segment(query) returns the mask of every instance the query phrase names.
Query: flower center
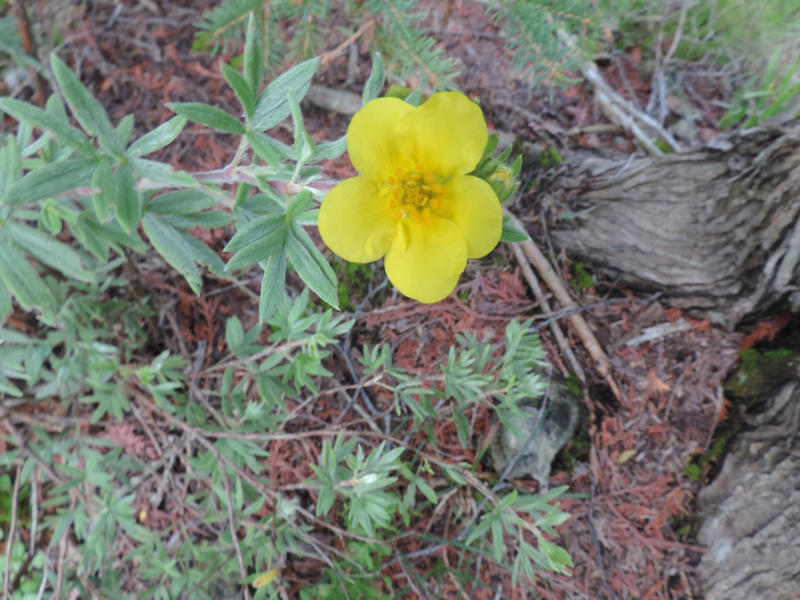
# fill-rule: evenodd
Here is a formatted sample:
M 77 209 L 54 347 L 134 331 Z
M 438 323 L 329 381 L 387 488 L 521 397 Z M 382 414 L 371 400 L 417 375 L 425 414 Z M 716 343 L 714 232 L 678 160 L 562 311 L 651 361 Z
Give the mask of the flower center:
M 391 193 L 390 206 L 396 219 L 411 219 L 417 223 L 426 222 L 430 220 L 432 212 L 442 209 L 444 188 L 435 178 L 431 169 L 424 169 L 421 164 L 417 164 L 414 169 L 407 169 L 397 168 L 394 175 L 389 177 L 386 181 Z

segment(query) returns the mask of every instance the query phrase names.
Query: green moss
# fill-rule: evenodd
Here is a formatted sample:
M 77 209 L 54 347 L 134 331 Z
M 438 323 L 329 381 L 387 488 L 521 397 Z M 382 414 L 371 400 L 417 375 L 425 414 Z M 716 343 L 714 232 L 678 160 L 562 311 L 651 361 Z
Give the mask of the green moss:
M 583 262 L 577 262 L 572 265 L 573 276 L 569 282 L 571 286 L 578 290 L 586 290 L 595 284 L 595 281 L 592 275 L 587 271 Z
M 332 266 L 336 272 L 338 281 L 337 290 L 340 309 L 344 311 L 353 311 L 369 291 L 369 285 L 372 280 L 373 274 L 372 269 L 369 264 L 354 263 L 346 262 L 338 258 L 334 258 L 331 262 Z
M 563 162 L 563 158 L 554 146 L 549 146 L 537 156 L 538 163 L 543 167 L 549 167 L 561 164 Z
M 686 477 L 693 481 L 699 481 L 702 476 L 702 469 L 700 465 L 696 462 L 692 461 L 687 464 L 684 468 L 683 472 Z M 696 456 L 702 456 L 701 454 Z
M 562 470 L 572 474 L 579 462 L 588 461 L 591 447 L 591 439 L 589 433 L 589 412 L 583 403 L 578 401 L 581 391 L 580 379 L 571 374 L 565 381 L 566 388 L 575 396 L 578 409 L 578 423 L 572 438 L 568 445 L 559 452 L 554 460 L 552 471 Z
M 794 377 L 800 364 L 800 353 L 784 348 L 761 351 L 753 349 L 742 350 L 740 354 L 740 366 L 728 379 L 724 385 L 724 390 L 727 396 L 750 408 L 781 386 L 790 378 Z

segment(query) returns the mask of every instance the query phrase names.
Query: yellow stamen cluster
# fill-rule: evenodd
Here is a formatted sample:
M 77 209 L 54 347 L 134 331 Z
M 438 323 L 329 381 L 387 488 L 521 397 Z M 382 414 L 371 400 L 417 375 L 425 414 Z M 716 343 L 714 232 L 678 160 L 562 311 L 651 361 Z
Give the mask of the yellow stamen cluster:
M 422 164 L 417 164 L 414 169 L 396 168 L 394 175 L 387 178 L 386 183 L 389 187 L 391 195 L 390 200 L 390 206 L 396 219 L 410 218 L 417 223 L 427 222 L 430 218 L 433 211 L 437 211 L 443 207 L 443 199 L 444 187 L 434 178 L 432 170 L 423 168 Z

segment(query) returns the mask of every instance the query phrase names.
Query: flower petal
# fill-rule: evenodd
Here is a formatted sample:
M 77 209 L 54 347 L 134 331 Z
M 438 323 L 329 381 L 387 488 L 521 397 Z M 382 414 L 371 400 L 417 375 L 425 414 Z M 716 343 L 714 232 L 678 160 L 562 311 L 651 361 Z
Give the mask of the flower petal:
M 347 131 L 347 146 L 351 162 L 358 172 L 364 175 L 381 180 L 392 173 L 400 161 L 396 138 L 399 125 L 403 118 L 414 110 L 413 106 L 397 98 L 376 98 L 369 102 L 353 116 Z
M 432 95 L 427 101 L 407 115 L 401 125 L 401 135 L 406 138 L 403 150 L 426 168 L 432 169 L 437 175 L 447 178 L 468 173 L 474 169 L 481 157 L 488 139 L 487 127 L 480 107 L 460 92 L 440 92 Z
M 467 250 L 463 235 L 459 229 L 453 222 L 443 219 L 434 218 L 430 222 L 418 224 L 406 221 L 398 224 L 398 229 L 403 229 L 395 238 L 385 257 L 385 270 L 392 284 L 403 294 L 424 303 L 433 303 L 442 300 L 452 292 L 466 266 Z
M 396 232 L 396 224 L 386 200 L 380 197 L 378 185 L 368 178 L 360 176 L 342 181 L 327 193 L 321 204 L 318 220 L 319 232 L 325 244 L 336 254 L 350 262 L 368 262 L 376 260 L 386 253 Z
M 451 220 L 458 225 L 466 241 L 468 258 L 479 258 L 489 253 L 499 242 L 502 230 L 502 211 L 500 203 L 494 191 L 486 181 L 472 176 L 459 176 L 450 181 L 445 188 L 443 217 Z

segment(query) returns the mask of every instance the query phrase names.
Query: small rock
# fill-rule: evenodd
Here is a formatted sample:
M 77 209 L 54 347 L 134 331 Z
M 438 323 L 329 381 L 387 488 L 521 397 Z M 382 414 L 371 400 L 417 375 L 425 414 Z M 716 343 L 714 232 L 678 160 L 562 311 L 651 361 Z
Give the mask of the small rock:
M 517 432 L 501 424 L 497 435 L 490 445 L 489 452 L 494 468 L 498 475 L 502 474 L 512 459 L 519 454 L 517 459 L 506 478 L 532 477 L 537 480 L 543 490 L 548 488 L 551 464 L 556 455 L 572 437 L 578 420 L 578 409 L 574 397 L 563 383 L 552 380 L 544 397 L 520 400 L 519 407 L 527 417 L 512 424 Z M 539 424 L 539 414 L 545 397 L 547 401 L 546 408 Z

